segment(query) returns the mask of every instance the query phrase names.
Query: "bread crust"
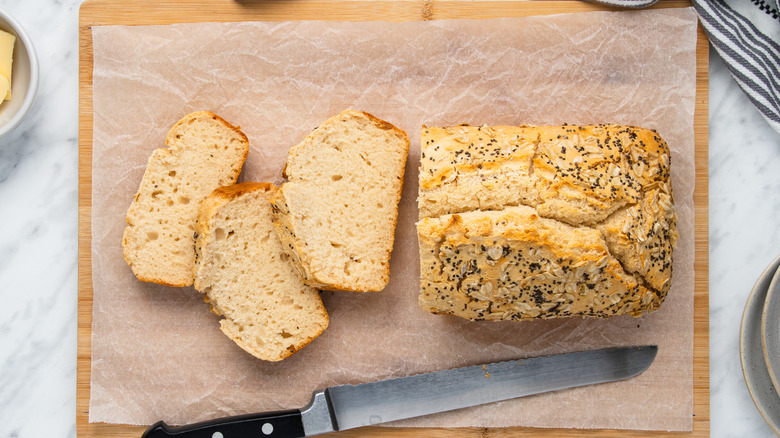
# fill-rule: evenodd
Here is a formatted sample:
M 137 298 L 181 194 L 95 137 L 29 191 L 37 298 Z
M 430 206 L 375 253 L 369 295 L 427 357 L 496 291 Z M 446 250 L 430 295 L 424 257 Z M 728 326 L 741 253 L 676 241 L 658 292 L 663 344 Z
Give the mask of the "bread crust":
M 434 218 L 424 218 L 419 224 L 420 254 L 424 278 L 421 288 L 420 303 L 423 308 L 434 313 L 452 314 L 474 320 L 521 320 L 573 316 L 605 317 L 624 314 L 638 315 L 658 307 L 662 299 L 634 276 L 625 272 L 618 260 L 611 255 L 600 232 L 594 229 L 572 227 L 556 220 L 542 218 L 531 207 L 518 206 L 499 211 L 462 213 Z
M 618 125 L 548 126 L 459 126 L 422 128 L 418 234 L 421 258 L 421 306 L 434 313 L 448 313 L 471 319 L 527 319 L 577 315 L 600 317 L 627 314 L 636 316 L 659 308 L 671 285 L 673 247 L 677 239 L 676 222 L 671 185 L 671 155 L 667 144 L 656 132 L 642 128 Z M 557 284 L 541 281 L 527 287 L 545 288 L 546 293 L 536 295 L 533 304 L 528 301 L 527 291 L 498 281 L 506 272 L 478 266 L 487 273 L 480 280 L 491 292 L 475 292 L 455 272 L 445 279 L 439 275 L 454 266 L 443 262 L 442 248 L 472 251 L 471 258 L 456 263 L 485 263 L 481 242 L 492 237 L 504 248 L 516 252 L 540 267 L 550 265 L 553 272 L 593 262 L 582 252 L 598 243 L 606 264 L 598 268 L 602 284 L 569 274 Z M 530 275 L 502 258 L 505 268 L 521 276 Z M 578 288 L 588 283 L 594 288 L 572 294 L 572 281 Z M 589 244 L 571 237 L 586 232 Z M 519 307 L 508 306 L 504 300 L 526 303 Z M 533 260 L 541 250 L 550 257 Z M 566 300 L 557 294 L 568 287 Z M 498 216 L 504 224 L 491 223 Z M 559 242 L 566 242 L 570 247 L 561 248 Z M 601 291 L 599 284 L 610 286 Z
M 494 210 L 513 205 L 527 205 L 537 208 L 541 214 L 574 225 L 600 223 L 622 206 L 637 203 L 641 197 L 641 192 L 655 185 L 668 184 L 666 191 L 670 194 L 670 152 L 667 144 L 656 132 L 643 128 L 619 125 L 503 126 L 479 126 L 460 125 L 447 127 L 422 127 L 418 202 L 420 217 L 432 217 L 472 210 Z

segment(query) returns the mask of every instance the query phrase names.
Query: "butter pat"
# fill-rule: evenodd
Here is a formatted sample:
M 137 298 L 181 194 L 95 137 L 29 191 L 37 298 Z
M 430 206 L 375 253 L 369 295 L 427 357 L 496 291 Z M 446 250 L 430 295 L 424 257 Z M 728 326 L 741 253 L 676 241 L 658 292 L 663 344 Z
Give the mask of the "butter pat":
M 7 90 L 0 94 L 0 96 L 4 96 L 4 100 L 9 100 L 11 97 L 11 84 L 12 80 L 11 76 L 12 72 L 13 56 L 13 51 L 16 37 L 13 35 L 4 31 L 0 30 L 0 75 L 7 81 Z M 0 89 L 3 89 L 3 83 L 0 83 Z

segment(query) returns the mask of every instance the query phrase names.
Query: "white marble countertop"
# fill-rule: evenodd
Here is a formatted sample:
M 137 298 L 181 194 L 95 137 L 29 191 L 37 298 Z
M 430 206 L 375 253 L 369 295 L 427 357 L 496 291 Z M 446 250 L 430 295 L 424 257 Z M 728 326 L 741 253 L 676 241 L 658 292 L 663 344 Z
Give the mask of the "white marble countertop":
M 0 0 L 0 8 L 16 17 L 34 40 L 42 71 L 38 97 L 28 120 L 10 135 L 0 140 L 0 225 L 0 300 L 6 304 L 0 307 L 0 437 L 75 437 L 76 387 L 78 89 L 78 11 L 81 0 Z M 780 254 L 780 134 L 772 131 L 734 83 L 716 53 L 710 52 L 710 147 L 709 158 L 710 186 L 710 297 L 711 435 L 722 437 L 758 437 L 774 435 L 754 405 L 745 385 L 739 358 L 739 330 L 743 308 L 755 280 L 774 257 Z

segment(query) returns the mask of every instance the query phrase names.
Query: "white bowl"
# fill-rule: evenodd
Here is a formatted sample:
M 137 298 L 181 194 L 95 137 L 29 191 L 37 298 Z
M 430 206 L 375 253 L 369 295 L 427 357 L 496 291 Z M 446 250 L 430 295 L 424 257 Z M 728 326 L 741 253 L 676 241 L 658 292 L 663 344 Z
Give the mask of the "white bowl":
M 0 29 L 16 36 L 13 54 L 12 75 L 11 83 L 12 95 L 11 99 L 0 104 L 0 137 L 4 136 L 13 130 L 20 124 L 31 108 L 35 99 L 38 85 L 39 73 L 38 61 L 32 41 L 17 21 L 5 12 L 0 9 Z

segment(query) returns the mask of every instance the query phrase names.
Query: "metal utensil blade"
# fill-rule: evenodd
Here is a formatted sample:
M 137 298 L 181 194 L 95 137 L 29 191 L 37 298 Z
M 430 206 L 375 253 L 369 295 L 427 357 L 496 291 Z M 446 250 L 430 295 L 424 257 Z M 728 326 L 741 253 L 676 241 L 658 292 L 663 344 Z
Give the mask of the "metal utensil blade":
M 574 387 L 626 379 L 638 375 L 650 366 L 657 352 L 657 346 L 644 346 L 604 349 L 480 365 L 356 385 L 346 385 L 315 391 L 311 402 L 305 408 L 273 412 L 266 412 L 216 419 L 179 427 L 172 427 L 161 421 L 149 427 L 144 434 L 143 438 L 212 438 L 216 436 L 272 436 L 298 438 L 452 410 L 524 396 Z
M 416 375 L 357 385 L 346 385 L 329 388 L 324 391 L 331 410 L 332 427 L 336 430 L 342 430 L 415 417 L 568 388 L 627 379 L 640 374 L 650 366 L 657 352 L 657 346 L 641 346 L 604 349 L 501 362 Z

